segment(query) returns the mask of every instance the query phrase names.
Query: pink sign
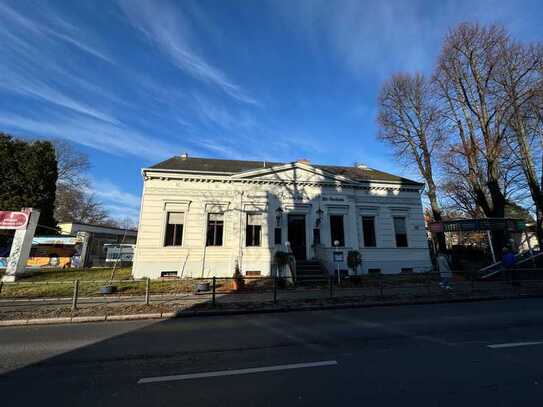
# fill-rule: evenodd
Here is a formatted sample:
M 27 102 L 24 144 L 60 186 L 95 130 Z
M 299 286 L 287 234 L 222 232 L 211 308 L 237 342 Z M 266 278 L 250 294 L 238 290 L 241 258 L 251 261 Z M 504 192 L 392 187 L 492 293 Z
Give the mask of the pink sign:
M 0 229 L 15 229 L 17 230 L 26 228 L 29 218 L 29 214 L 24 212 L 4 211 L 0 211 Z

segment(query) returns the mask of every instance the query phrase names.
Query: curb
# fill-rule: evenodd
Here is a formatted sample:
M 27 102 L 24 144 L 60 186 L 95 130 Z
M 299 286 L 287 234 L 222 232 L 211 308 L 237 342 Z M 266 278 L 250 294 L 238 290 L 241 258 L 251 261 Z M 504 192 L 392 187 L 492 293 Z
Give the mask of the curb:
M 137 314 L 118 315 L 88 316 L 70 317 L 48 318 L 25 319 L 13 320 L 0 320 L 0 327 L 2 327 L 36 325 L 52 325 L 59 324 L 82 323 L 96 322 L 113 321 L 147 320 L 150 319 L 165 319 L 174 317 L 178 314 L 169 312 L 167 313 Z
M 0 327 L 39 325 L 46 325 L 114 321 L 126 321 L 160 319 L 186 318 L 203 317 L 277 313 L 287 312 L 310 311 L 363 308 L 388 307 L 412 305 L 423 305 L 457 303 L 472 303 L 489 301 L 519 299 L 536 298 L 543 298 L 542 294 L 527 294 L 518 296 L 497 295 L 493 296 L 474 298 L 448 298 L 442 299 L 388 302 L 360 303 L 320 304 L 312 305 L 268 307 L 253 309 L 215 310 L 199 310 L 140 314 L 114 315 L 69 317 L 28 319 L 10 320 L 0 320 Z

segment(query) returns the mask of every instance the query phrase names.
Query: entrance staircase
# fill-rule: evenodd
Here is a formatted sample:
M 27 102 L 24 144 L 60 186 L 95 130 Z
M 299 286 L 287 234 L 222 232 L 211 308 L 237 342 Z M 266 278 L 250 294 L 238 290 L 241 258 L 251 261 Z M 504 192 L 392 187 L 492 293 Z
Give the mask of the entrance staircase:
M 317 285 L 325 283 L 328 281 L 328 274 L 325 269 L 322 265 L 319 260 L 298 260 L 296 263 L 296 283 L 299 285 Z

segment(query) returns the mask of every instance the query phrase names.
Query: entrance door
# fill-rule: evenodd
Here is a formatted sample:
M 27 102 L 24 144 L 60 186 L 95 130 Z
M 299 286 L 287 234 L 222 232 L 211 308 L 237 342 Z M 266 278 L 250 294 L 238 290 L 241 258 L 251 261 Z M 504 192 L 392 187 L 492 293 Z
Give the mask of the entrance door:
M 291 248 L 296 259 L 297 260 L 306 260 L 306 240 L 305 219 L 305 215 L 288 215 L 288 241 L 290 242 Z

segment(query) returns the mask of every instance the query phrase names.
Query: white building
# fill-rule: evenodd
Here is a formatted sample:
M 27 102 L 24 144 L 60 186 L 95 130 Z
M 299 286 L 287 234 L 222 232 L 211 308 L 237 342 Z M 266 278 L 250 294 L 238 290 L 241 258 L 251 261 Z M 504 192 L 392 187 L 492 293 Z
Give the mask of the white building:
M 421 203 L 422 184 L 362 166 L 346 167 L 312 164 L 305 160 L 285 164 L 259 161 L 242 161 L 194 158 L 183 154 L 142 170 L 144 184 L 134 266 L 134 276 L 155 278 L 167 275 L 200 277 L 219 276 L 232 277 L 237 263 L 245 275 L 271 275 L 274 251 L 285 250 L 288 241 L 299 264 L 305 261 L 318 259 L 327 271 L 335 270 L 334 252 L 344 253 L 340 269 L 347 269 L 346 261 L 349 250 L 358 250 L 363 257 L 359 273 L 377 272 L 390 273 L 428 270 L 431 266 Z

